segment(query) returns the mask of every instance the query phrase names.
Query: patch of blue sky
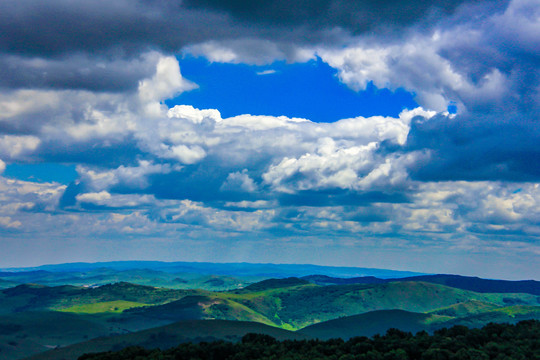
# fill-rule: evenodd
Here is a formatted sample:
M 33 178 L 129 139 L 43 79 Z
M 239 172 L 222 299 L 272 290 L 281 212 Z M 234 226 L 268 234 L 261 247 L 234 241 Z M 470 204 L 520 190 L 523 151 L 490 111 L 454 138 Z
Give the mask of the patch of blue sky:
M 458 109 L 457 107 L 457 103 L 453 101 L 451 101 L 448 106 L 447 109 L 448 113 L 452 114 L 456 114 Z
M 401 89 L 394 90 L 379 89 L 370 82 L 365 90 L 355 92 L 339 81 L 336 70 L 319 59 L 303 63 L 276 62 L 266 66 L 258 66 L 242 64 L 212 63 L 205 59 L 191 56 L 179 57 L 182 74 L 185 78 L 198 84 L 200 88 L 180 94 L 178 97 L 164 101 L 170 107 L 177 105 L 191 105 L 199 109 L 210 108 L 219 110 L 224 118 L 243 114 L 297 117 L 309 119 L 316 122 L 333 122 L 341 119 L 362 116 L 366 117 L 379 115 L 396 117 L 403 109 L 411 109 L 418 106 L 414 99 L 414 94 Z
M 2 175 L 5 177 L 28 181 L 44 183 L 45 182 L 57 182 L 63 184 L 68 184 L 76 179 L 78 175 L 77 174 L 75 165 L 67 165 L 55 163 L 41 163 L 29 164 L 14 163 L 6 165 L 6 169 Z

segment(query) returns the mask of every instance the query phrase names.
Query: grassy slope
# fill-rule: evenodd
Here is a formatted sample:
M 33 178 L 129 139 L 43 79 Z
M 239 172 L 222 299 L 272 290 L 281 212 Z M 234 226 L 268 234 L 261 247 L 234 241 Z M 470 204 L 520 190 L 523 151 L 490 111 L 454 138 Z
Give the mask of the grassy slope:
M 196 290 L 176 290 L 137 285 L 125 283 L 118 283 L 116 284 L 106 285 L 96 288 L 88 288 L 72 286 L 65 286 L 49 287 L 41 285 L 31 284 L 27 284 L 0 291 L 0 314 L 5 314 L 26 311 L 60 310 L 77 306 L 107 302 L 114 301 L 122 301 L 149 304 L 161 304 L 176 300 L 185 296 L 198 293 Z
M 59 310 L 63 312 L 80 313 L 92 314 L 101 313 L 120 313 L 127 309 L 138 307 L 149 306 L 147 304 L 136 302 L 120 300 L 113 301 L 109 301 L 87 304 L 76 305 L 66 308 Z
M 456 304 L 455 304 L 439 309 L 431 311 L 431 313 L 445 316 L 456 317 L 470 316 L 471 315 L 490 311 L 501 307 L 502 306 L 493 303 L 476 300 L 471 300 Z
M 32 360 L 74 360 L 83 353 L 105 351 L 122 348 L 132 345 L 138 345 L 150 348 L 160 347 L 161 349 L 172 347 L 182 342 L 192 341 L 196 342 L 201 341 L 222 340 L 237 341 L 244 335 L 248 333 L 256 333 L 267 334 L 281 340 L 288 339 L 305 339 L 304 335 L 252 322 L 217 320 L 190 320 L 179 322 L 162 327 L 146 330 L 139 332 L 112 337 L 94 339 L 86 342 L 47 352 L 31 357 Z
M 395 282 L 393 283 L 367 285 L 363 284 L 331 286 L 303 285 L 246 293 L 238 291 L 228 294 L 236 301 L 262 314 L 279 326 L 298 329 L 315 323 L 376 310 L 398 309 L 416 312 L 427 312 L 471 300 L 494 303 L 499 306 L 503 306 L 508 303 L 538 304 L 537 297 L 529 294 L 482 294 L 448 287 L 442 285 L 419 282 Z

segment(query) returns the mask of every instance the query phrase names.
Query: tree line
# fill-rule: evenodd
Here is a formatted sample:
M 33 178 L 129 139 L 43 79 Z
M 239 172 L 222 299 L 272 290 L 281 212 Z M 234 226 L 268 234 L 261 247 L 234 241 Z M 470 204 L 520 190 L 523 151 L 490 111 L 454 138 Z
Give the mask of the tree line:
M 414 334 L 390 328 L 385 335 L 376 335 L 372 337 L 355 337 L 345 341 L 341 339 L 321 340 L 289 340 L 279 341 L 269 335 L 247 334 L 237 343 L 221 341 L 194 343 L 183 343 L 174 348 L 165 350 L 155 349 L 151 350 L 136 346 L 126 348 L 116 352 L 108 352 L 82 355 L 78 360 L 279 360 L 315 360 L 319 359 L 342 360 L 489 360 L 523 360 L 540 359 L 540 321 L 528 320 L 513 324 L 500 324 L 490 323 L 482 328 L 470 329 L 464 326 L 457 326 L 437 330 L 431 335 L 424 331 Z

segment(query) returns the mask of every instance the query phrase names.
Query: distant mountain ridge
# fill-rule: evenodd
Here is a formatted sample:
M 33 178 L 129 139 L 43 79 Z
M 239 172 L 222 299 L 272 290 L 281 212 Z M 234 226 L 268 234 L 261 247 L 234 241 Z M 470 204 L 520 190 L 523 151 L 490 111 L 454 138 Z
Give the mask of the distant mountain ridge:
M 312 275 L 301 278 L 317 285 L 333 285 L 356 284 L 379 284 L 393 282 L 420 281 L 443 285 L 460 289 L 473 291 L 481 293 L 526 293 L 536 295 L 540 295 L 540 281 L 528 280 L 517 281 L 484 279 L 476 277 L 470 277 L 457 275 L 440 274 L 436 275 L 424 275 L 400 278 L 386 279 L 382 279 L 375 277 L 335 278 L 323 275 Z
M 83 263 L 85 262 L 44 265 L 35 267 L 15 268 L 5 268 L 0 270 L 6 272 L 35 271 L 64 272 L 84 272 L 101 268 L 118 270 L 146 269 L 171 273 L 193 273 L 219 275 L 242 276 L 254 276 L 272 278 L 298 277 L 316 274 L 322 274 L 335 277 L 348 277 L 375 276 L 381 278 L 391 278 L 421 275 L 426 273 L 372 268 L 325 266 L 306 264 L 239 263 L 184 262 L 138 261 L 113 261 L 111 262 Z

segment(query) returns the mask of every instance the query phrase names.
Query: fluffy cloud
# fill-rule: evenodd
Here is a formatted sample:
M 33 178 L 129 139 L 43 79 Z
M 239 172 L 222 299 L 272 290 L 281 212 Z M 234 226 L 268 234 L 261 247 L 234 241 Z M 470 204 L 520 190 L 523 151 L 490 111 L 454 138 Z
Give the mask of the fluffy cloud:
M 414 139 L 410 132 L 439 121 L 454 121 L 451 116 L 418 109 L 403 111 L 398 118 L 374 116 L 345 119 L 332 123 L 314 123 L 305 119 L 244 115 L 223 119 L 217 110 L 178 106 L 168 109 L 159 102 L 171 94 L 194 88 L 191 83 L 181 77 L 176 59 L 165 58 L 158 61 L 156 75 L 141 82 L 137 93 L 121 97 L 115 94 L 94 96 L 83 91 L 78 93 L 59 91 L 54 94 L 59 101 L 54 111 L 71 125 L 58 129 L 55 118 L 37 126 L 32 136 L 4 136 L 5 159 L 23 155 L 38 158 L 49 155 L 40 151 L 40 143 L 64 142 L 75 148 L 88 146 L 106 149 L 114 141 L 133 142 L 135 151 L 129 164 L 115 165 L 103 163 L 82 162 L 77 169 L 80 178 L 56 202 L 66 210 L 78 203 L 112 208 L 116 207 L 135 208 L 158 204 L 156 199 L 180 201 L 207 201 L 207 206 L 252 209 L 254 204 L 269 204 L 268 197 L 277 196 L 280 202 L 271 206 L 303 204 L 302 193 L 321 200 L 318 206 L 344 206 L 359 201 L 366 206 L 374 206 L 374 212 L 386 219 L 391 209 L 382 210 L 381 203 L 395 203 L 398 209 L 407 208 L 404 204 L 425 195 L 425 190 L 410 174 L 419 171 L 418 165 L 429 163 L 433 155 L 422 146 L 409 149 Z M 434 203 L 425 208 L 411 209 L 407 219 L 409 229 L 425 226 L 417 221 L 428 214 L 442 222 L 447 216 L 444 210 L 432 211 L 442 204 Z M 468 217 L 481 223 L 478 213 L 487 214 L 489 207 L 504 209 L 504 201 L 499 203 L 490 191 L 481 196 L 487 202 L 478 204 L 475 211 L 467 211 Z M 61 108 L 75 97 L 83 101 L 86 116 L 75 119 L 68 117 L 72 107 Z M 20 113 L 4 122 L 19 121 Z M 355 221 L 343 218 L 343 222 L 351 225 Z M 369 219 L 369 216 L 358 214 L 358 219 Z M 16 139 L 16 146 L 10 146 L 10 139 Z M 165 220 L 179 217 L 160 216 Z M 514 204 L 518 198 L 505 201 Z M 477 191 L 472 186 L 466 193 Z M 217 222 L 205 221 L 208 225 Z M 514 218 L 525 221 L 525 217 Z M 448 220 L 448 226 L 455 224 Z
M 526 164 L 530 161 L 536 161 L 539 157 L 537 144 L 540 139 L 537 123 L 540 106 L 538 95 L 540 79 L 534 69 L 538 67 L 538 57 L 533 55 L 540 44 L 535 36 L 539 26 L 538 15 L 540 8 L 534 1 L 517 0 L 509 3 L 507 7 L 491 11 L 481 6 L 470 8 L 471 13 L 466 17 L 459 13 L 434 27 L 429 32 L 410 31 L 397 41 L 391 39 L 384 41 L 376 36 L 356 38 L 349 46 L 339 49 L 328 47 L 317 50 L 320 57 L 338 70 L 340 79 L 354 89 L 363 89 L 370 80 L 380 87 L 403 87 L 416 93 L 416 101 L 425 108 L 443 112 L 450 105 L 457 105 L 458 115 L 440 115 L 427 121 L 418 119 L 412 123 L 406 145 L 410 151 L 421 150 L 429 153 L 431 161 L 423 163 L 412 172 L 413 177 L 420 180 L 487 180 L 491 179 L 532 181 L 539 178 L 539 172 Z
M 24 159 L 25 155 L 31 154 L 38 147 L 40 143 L 40 139 L 34 136 L 21 136 L 5 135 L 0 138 L 0 155 L 5 159 Z
M 188 238 L 218 249 L 237 244 L 225 239 L 236 238 L 245 246 L 255 237 L 265 244 L 284 242 L 297 246 L 318 244 L 326 248 L 407 250 L 409 255 L 422 252 L 464 254 L 502 254 L 525 260 L 538 253 L 539 194 L 540 162 L 538 119 L 540 101 L 538 4 L 534 0 L 490 1 L 378 2 L 376 10 L 370 1 L 318 1 L 316 6 L 303 2 L 202 1 L 168 2 L 89 1 L 82 3 L 53 0 L 46 5 L 26 0 L 0 6 L 0 66 L 5 70 L 0 75 L 0 173 L 7 174 L 11 163 L 57 162 L 76 165 L 78 178 L 70 184 L 24 182 L 0 175 L 0 232 L 3 239 L 32 239 L 45 232 L 61 250 L 67 238 L 101 239 L 151 239 L 155 245 L 168 238 L 180 244 Z M 373 82 L 378 88 L 403 88 L 414 93 L 421 108 L 404 110 L 398 117 L 354 117 L 330 123 L 316 123 L 302 117 L 241 115 L 223 118 L 218 109 L 197 109 L 187 104 L 167 108 L 166 99 L 198 87 L 182 76 L 175 56 L 180 50 L 218 62 L 265 64 L 278 60 L 305 61 L 317 57 L 336 69 L 339 80 L 356 91 Z M 457 114 L 446 113 L 447 106 L 456 104 Z
M 506 10 L 488 16 L 482 11 L 476 10 L 477 16 L 438 27 L 429 33 L 412 32 L 397 41 L 382 42 L 375 38 L 359 38 L 356 43 L 343 49 L 323 48 L 317 52 L 320 57 L 338 70 L 340 79 L 354 89 L 363 89 L 369 81 L 373 81 L 378 87 L 402 87 L 416 92 L 419 103 L 427 108 L 444 112 L 451 101 L 457 102 L 459 112 L 483 110 L 496 104 L 503 105 L 516 92 L 526 94 L 524 90 L 517 87 L 539 80 L 522 78 L 525 74 L 522 69 L 532 65 L 534 60 L 527 57 L 516 59 L 515 40 L 519 45 L 520 51 L 531 54 L 539 44 L 531 40 L 531 36 L 538 27 L 538 22 L 524 12 L 529 10 L 538 11 L 537 7 L 524 0 L 512 1 Z M 523 26 L 507 26 L 523 22 Z

